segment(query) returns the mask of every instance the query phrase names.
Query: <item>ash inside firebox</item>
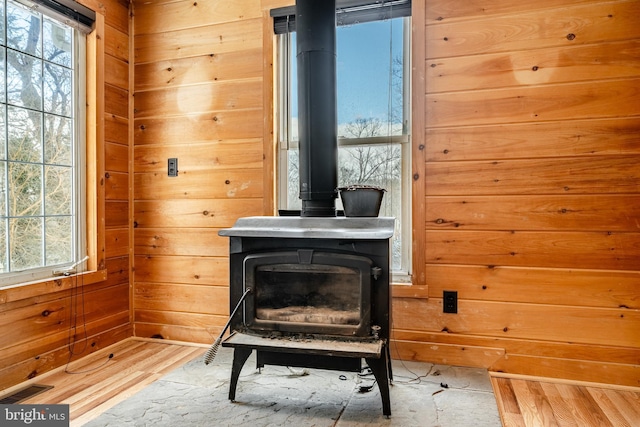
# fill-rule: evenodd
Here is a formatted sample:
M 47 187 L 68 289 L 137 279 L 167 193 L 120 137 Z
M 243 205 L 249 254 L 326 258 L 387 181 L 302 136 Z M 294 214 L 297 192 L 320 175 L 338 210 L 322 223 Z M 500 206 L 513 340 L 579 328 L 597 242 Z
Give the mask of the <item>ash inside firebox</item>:
M 259 308 L 256 310 L 257 318 L 264 320 L 289 322 L 310 323 L 329 324 L 358 325 L 360 321 L 360 314 L 358 310 L 352 311 L 337 310 L 325 307 L 295 306 L 289 306 L 282 308 Z

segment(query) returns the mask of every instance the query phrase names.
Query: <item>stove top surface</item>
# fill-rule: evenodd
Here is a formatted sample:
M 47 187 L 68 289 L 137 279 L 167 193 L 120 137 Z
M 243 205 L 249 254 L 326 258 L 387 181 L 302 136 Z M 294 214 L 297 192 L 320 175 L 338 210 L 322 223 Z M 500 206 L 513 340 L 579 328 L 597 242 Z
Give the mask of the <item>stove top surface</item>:
M 306 238 L 323 238 L 330 239 L 334 238 L 365 239 L 385 239 L 393 237 L 395 218 L 391 217 L 311 217 L 289 216 L 256 216 L 239 218 L 232 228 L 219 230 L 219 236 L 248 237 Z

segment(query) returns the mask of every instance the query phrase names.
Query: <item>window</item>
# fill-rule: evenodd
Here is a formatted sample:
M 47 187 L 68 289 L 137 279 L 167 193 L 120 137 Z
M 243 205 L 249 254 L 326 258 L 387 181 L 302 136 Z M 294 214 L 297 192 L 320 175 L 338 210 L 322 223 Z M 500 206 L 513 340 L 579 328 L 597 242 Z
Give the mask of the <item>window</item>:
M 396 217 L 396 228 L 392 243 L 392 266 L 394 282 L 407 281 L 410 273 L 411 236 L 410 167 L 410 45 L 410 17 L 400 17 L 337 27 L 337 90 L 339 166 L 338 186 L 361 184 L 386 188 L 380 215 Z M 300 210 L 298 166 L 296 43 L 295 31 L 278 35 L 278 108 L 279 112 L 278 153 L 278 209 Z M 337 198 L 337 208 L 342 209 L 340 202 Z
M 85 256 L 86 242 L 84 216 L 84 131 L 85 127 L 84 110 L 84 45 L 85 37 L 73 21 L 57 19 L 58 15 L 41 6 L 23 1 L 0 0 L 0 183 L 0 286 L 21 283 L 52 277 L 54 270 L 69 267 Z

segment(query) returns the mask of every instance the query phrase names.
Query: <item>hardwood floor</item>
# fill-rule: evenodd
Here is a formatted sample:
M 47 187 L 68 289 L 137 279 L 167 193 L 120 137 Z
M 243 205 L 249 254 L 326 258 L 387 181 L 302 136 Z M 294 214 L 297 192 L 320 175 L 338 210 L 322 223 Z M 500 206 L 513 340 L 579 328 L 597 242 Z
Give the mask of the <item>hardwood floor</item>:
M 106 410 L 129 397 L 172 370 L 203 354 L 208 348 L 197 346 L 191 346 L 153 341 L 133 339 L 128 339 L 72 363 L 65 369 L 61 369 L 34 379 L 33 384 L 42 384 L 55 386 L 53 388 L 21 402 L 36 404 L 40 403 L 55 404 L 63 403 L 70 405 L 70 426 L 80 426 L 96 417 Z M 2 395 L 7 395 L 5 390 Z
M 54 387 L 20 403 L 70 404 L 71 426 L 80 426 L 137 392 L 172 370 L 203 354 L 207 350 L 206 346 L 192 346 L 154 340 L 142 340 L 133 338 L 121 342 L 70 364 L 66 367 L 34 379 L 30 384 L 42 384 Z M 599 387 L 595 385 L 580 385 L 563 382 L 551 382 L 546 379 L 508 378 L 492 375 L 491 380 L 504 427 L 571 426 L 581 427 L 624 426 L 640 426 L 640 390 L 632 388 Z M 1 397 L 7 395 L 11 389 L 0 392 Z M 11 388 L 17 390 L 28 384 L 22 384 Z
M 607 426 L 620 427 L 626 426 L 631 427 L 640 426 L 640 390 L 629 388 L 599 387 L 595 385 L 581 385 L 562 382 L 550 382 L 546 379 L 540 380 L 505 378 L 491 376 L 492 383 L 503 425 L 507 427 L 562 426 L 591 427 L 603 427 Z

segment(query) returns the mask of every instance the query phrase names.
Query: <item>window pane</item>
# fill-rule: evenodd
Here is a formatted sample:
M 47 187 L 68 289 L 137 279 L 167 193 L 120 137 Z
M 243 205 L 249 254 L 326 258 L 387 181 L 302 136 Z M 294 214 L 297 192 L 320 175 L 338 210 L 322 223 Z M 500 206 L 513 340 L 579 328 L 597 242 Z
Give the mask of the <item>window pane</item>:
M 6 128 L 5 117 L 6 105 L 0 105 L 0 160 L 6 160 Z
M 72 120 L 58 116 L 46 114 L 44 116 L 44 159 L 45 163 L 72 166 Z
M 0 2 L 0 42 L 3 46 L 6 45 L 5 40 L 5 15 L 4 2 Z
M 380 210 L 380 216 L 396 217 L 396 229 L 392 241 L 392 249 L 391 260 L 392 268 L 399 269 L 402 265 L 401 258 L 402 254 L 401 223 L 403 205 L 402 200 L 402 169 L 401 148 L 400 144 L 378 144 L 374 145 L 367 145 L 343 147 L 339 147 L 339 186 L 360 185 L 369 185 L 386 189 Z M 338 200 L 338 208 L 342 209 L 341 200 Z
M 10 269 L 13 271 L 39 267 L 42 263 L 43 257 L 42 218 L 16 218 L 10 220 L 10 256 L 11 262 Z
M 46 265 L 53 265 L 67 263 L 73 261 L 72 218 L 68 216 L 63 217 L 52 217 L 46 219 L 46 230 L 45 234 L 46 244 Z
M 40 32 L 41 20 L 40 15 L 32 13 L 24 8 L 10 1 L 7 5 L 7 46 L 41 58 L 41 39 Z
M 384 188 L 388 191 L 393 191 L 393 189 L 400 186 L 401 172 L 401 148 L 399 144 L 381 144 L 377 145 L 368 145 L 360 146 L 340 147 L 338 155 L 339 159 L 339 186 L 358 185 L 370 185 Z
M 3 217 L 0 221 L 0 273 L 8 272 L 9 268 L 7 258 L 6 246 L 7 244 L 7 219 Z
M 6 170 L 6 162 L 0 162 L 0 221 L 2 221 L 7 214 L 7 193 Z M 4 246 L 0 247 L 0 251 L 4 251 Z
M 9 195 L 10 217 L 19 217 L 33 215 L 41 215 L 42 209 L 42 167 L 39 165 L 19 163 L 9 163 Z
M 50 63 L 46 63 L 44 74 L 44 111 L 68 117 L 71 116 L 72 110 L 72 74 L 70 69 L 55 65 Z
M 42 162 L 43 154 L 42 146 L 41 123 L 42 113 L 36 112 L 20 108 L 8 107 L 8 122 L 10 125 L 8 131 L 9 155 L 9 159 L 18 161 L 31 162 Z
M 42 110 L 42 61 L 28 55 L 9 50 L 7 54 L 7 102 L 11 104 L 37 110 Z
M 72 50 L 72 32 L 71 28 L 62 26 L 50 20 L 45 18 L 43 25 L 44 39 L 44 59 L 66 67 L 71 68 Z
M 403 67 L 403 28 L 402 19 L 378 21 L 337 28 L 337 85 L 339 135 L 343 137 L 359 137 L 344 127 L 351 126 L 358 121 L 364 121 L 370 125 L 375 124 L 375 126 L 367 126 L 368 136 L 391 135 L 401 135 L 403 131 L 403 87 L 402 83 Z
M 302 204 L 299 195 L 300 188 L 299 179 L 299 150 L 295 149 L 291 149 L 287 151 L 288 159 L 288 166 L 287 205 L 287 209 L 296 210 L 301 210 Z
M 6 77 L 6 50 L 4 47 L 0 47 L 0 84 L 0 98 L 0 102 L 6 103 L 6 95 L 4 82 Z
M 45 166 L 45 215 L 70 215 L 72 211 L 72 179 L 71 168 L 67 167 L 53 166 Z

